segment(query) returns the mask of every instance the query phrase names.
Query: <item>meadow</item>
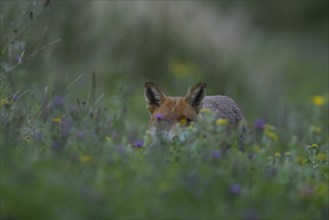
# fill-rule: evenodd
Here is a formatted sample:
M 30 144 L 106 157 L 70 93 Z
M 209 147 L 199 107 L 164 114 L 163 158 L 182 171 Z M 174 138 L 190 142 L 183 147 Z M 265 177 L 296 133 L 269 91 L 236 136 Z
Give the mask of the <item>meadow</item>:
M 306 4 L 293 9 L 284 4 L 274 4 L 278 10 L 284 8 L 281 19 L 290 18 L 289 22 L 266 20 L 262 5 L 250 12 L 249 5 L 220 3 L 214 6 L 181 1 L 175 10 L 170 4 L 142 2 L 132 4 L 115 2 L 82 3 L 70 2 L 35 1 L 22 3 L 1 2 L 1 71 L 0 75 L 1 143 L 1 174 L 0 219 L 243 219 L 247 220 L 268 219 L 329 219 L 329 171 L 328 114 L 329 106 L 327 46 L 328 26 L 328 10 L 323 12 L 323 5 Z M 181 130 L 175 140 L 168 139 L 160 133 L 153 136 L 144 129 L 148 119 L 143 93 L 143 84 L 148 78 L 159 82 L 173 94 L 183 94 L 192 82 L 208 81 L 209 93 L 224 93 L 235 98 L 246 116 L 248 129 L 244 152 L 239 151 L 235 132 L 227 136 L 225 120 L 215 120 L 211 111 L 202 110 L 200 120 Z M 256 28 L 254 23 L 246 22 L 252 14 L 266 23 Z M 191 12 L 196 16 L 193 24 L 185 22 Z M 204 35 L 199 35 L 192 31 L 200 25 Z M 217 18 L 224 34 L 216 29 Z M 208 42 L 198 42 L 199 37 L 206 37 Z M 73 8 L 77 9 L 70 17 L 66 14 Z M 98 16 L 109 23 L 97 23 Z M 111 26 L 107 35 L 103 25 Z M 170 24 L 172 18 L 178 24 Z M 254 32 L 249 36 L 248 28 Z M 105 5 L 109 11 L 103 12 Z

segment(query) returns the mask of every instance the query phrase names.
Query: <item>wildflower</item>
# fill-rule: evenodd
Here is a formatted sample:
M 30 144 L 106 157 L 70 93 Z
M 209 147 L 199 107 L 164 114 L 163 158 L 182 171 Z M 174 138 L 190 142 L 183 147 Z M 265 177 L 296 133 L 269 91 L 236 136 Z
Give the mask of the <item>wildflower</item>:
M 283 154 L 287 157 L 290 157 L 291 156 L 291 152 L 285 152 L 285 154 Z
M 234 195 L 236 195 L 240 194 L 241 190 L 241 188 L 239 184 L 232 184 L 231 186 L 230 184 L 229 191 L 230 193 Z
M 76 137 L 79 139 L 81 139 L 85 137 L 87 132 L 85 131 L 77 131 L 76 133 Z
M 328 159 L 328 154 L 324 153 L 321 153 L 317 154 L 316 158 L 320 161 L 327 161 Z
M 277 157 L 281 157 L 281 154 L 278 152 L 276 152 L 274 156 Z
M 104 138 L 108 141 L 112 141 L 112 140 L 110 136 L 107 136 Z
M 326 101 L 324 97 L 319 95 L 315 96 L 313 96 L 312 101 L 312 103 L 316 106 L 320 106 L 320 107 L 324 105 Z
M 318 145 L 316 144 L 312 144 L 312 146 L 310 147 L 317 149 L 318 149 Z
M 72 127 L 72 125 L 71 121 L 67 120 L 62 120 L 60 124 L 61 132 L 62 137 L 65 137 L 69 135 Z
M 142 140 L 136 140 L 135 142 L 134 140 L 133 146 L 136 148 L 140 148 L 144 146 L 144 141 Z
M 50 109 L 52 109 L 60 107 L 64 104 L 63 98 L 60 96 L 55 96 L 52 101 L 50 105 Z
M 228 124 L 228 120 L 226 119 L 221 118 L 217 119 L 215 123 L 218 125 L 227 125 Z
M 92 161 L 92 157 L 89 155 L 81 155 L 80 158 L 80 162 L 84 163 L 88 163 L 88 162 Z
M 12 97 L 12 101 L 16 102 L 18 99 L 19 98 L 17 94 L 14 94 Z
M 23 61 L 23 59 L 25 51 L 24 49 L 20 54 L 21 55 L 16 56 L 15 59 L 18 64 L 21 64 Z
M 266 124 L 264 119 L 257 119 L 254 124 L 255 129 L 259 131 L 263 131 L 265 127 L 265 123 Z
M 216 160 L 220 158 L 221 155 L 220 151 L 216 150 L 214 150 L 211 155 L 213 159 L 217 159 Z
M 61 96 L 56 96 L 55 95 L 54 100 L 53 102 L 55 107 L 59 107 L 59 106 L 63 105 L 64 101 L 63 103 L 63 100 Z
M 62 121 L 61 117 L 55 117 L 54 119 L 53 117 L 53 122 L 60 124 Z
M 171 63 L 170 67 L 172 74 L 179 78 L 184 78 L 190 74 L 191 72 L 191 67 L 186 63 L 178 62 L 176 61 Z
M 275 130 L 275 126 L 274 126 L 270 124 L 265 124 L 264 127 L 266 130 L 273 131 Z
M 204 108 L 200 110 L 200 114 L 201 113 L 211 114 L 212 112 L 212 110 L 208 108 Z
M 164 118 L 163 114 L 159 113 L 158 113 L 154 116 L 159 120 L 164 120 Z
M 318 133 L 318 134 L 322 132 L 322 131 L 321 127 L 312 125 L 310 127 L 311 132 Z
M 10 104 L 10 100 L 9 102 L 8 98 L 3 98 L 5 99 L 1 99 L 0 102 L 0 106 L 5 105 L 9 105 Z
M 301 165 L 305 165 L 307 163 L 307 159 L 302 157 L 303 156 L 299 156 L 296 158 L 296 162 Z
M 278 141 L 279 139 L 278 135 L 276 134 L 272 131 L 265 129 L 265 135 L 269 138 L 274 141 Z

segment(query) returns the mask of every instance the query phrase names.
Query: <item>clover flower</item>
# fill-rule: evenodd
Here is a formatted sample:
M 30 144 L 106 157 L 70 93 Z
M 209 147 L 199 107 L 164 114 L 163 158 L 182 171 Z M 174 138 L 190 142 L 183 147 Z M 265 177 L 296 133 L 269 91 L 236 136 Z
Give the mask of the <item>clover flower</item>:
M 235 184 L 230 185 L 229 190 L 230 193 L 234 195 L 236 195 L 240 194 L 241 190 L 241 189 L 240 185 L 235 183 Z
M 60 124 L 61 132 L 61 136 L 63 137 L 67 137 L 69 135 L 72 128 L 72 122 L 68 120 L 63 120 L 63 118 Z
M 211 153 L 211 157 L 214 159 L 219 159 L 221 155 L 220 151 L 216 150 L 215 150 Z
M 137 140 L 133 142 L 133 146 L 136 148 L 140 148 L 144 146 L 144 141 L 142 140 Z
M 263 131 L 265 127 L 266 122 L 265 121 L 264 119 L 257 119 L 254 123 L 254 128 L 259 131 Z
M 159 113 L 158 113 L 154 116 L 159 120 L 164 120 L 164 118 L 163 114 Z

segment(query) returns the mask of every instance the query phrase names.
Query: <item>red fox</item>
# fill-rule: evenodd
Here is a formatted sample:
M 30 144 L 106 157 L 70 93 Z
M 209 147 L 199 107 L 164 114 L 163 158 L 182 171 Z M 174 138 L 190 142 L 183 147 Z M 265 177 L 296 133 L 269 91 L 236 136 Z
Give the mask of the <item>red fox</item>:
M 152 82 L 146 82 L 144 93 L 146 102 L 146 106 L 151 115 L 150 120 L 148 124 L 148 128 L 155 127 L 170 131 L 174 128 L 177 123 L 180 123 L 187 126 L 192 122 L 195 122 L 201 109 L 209 108 L 214 113 L 216 118 L 222 118 L 227 120 L 230 128 L 238 125 L 240 121 L 244 119 L 244 117 L 238 105 L 230 97 L 218 95 L 212 96 L 206 96 L 206 83 L 202 82 L 194 85 L 189 88 L 186 95 L 183 97 L 172 97 L 166 96 L 162 89 L 159 86 Z M 240 133 L 239 143 L 241 151 L 243 149 L 243 141 Z

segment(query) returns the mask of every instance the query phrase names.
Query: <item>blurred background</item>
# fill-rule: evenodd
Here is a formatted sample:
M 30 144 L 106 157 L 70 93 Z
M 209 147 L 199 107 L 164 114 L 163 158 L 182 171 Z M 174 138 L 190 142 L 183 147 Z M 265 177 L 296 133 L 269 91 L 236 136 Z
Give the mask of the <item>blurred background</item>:
M 92 72 L 96 73 L 96 95 L 104 105 L 109 105 L 117 99 L 124 100 L 127 110 L 127 118 L 134 126 L 143 127 L 149 116 L 145 106 L 143 91 L 145 81 L 150 80 L 160 85 L 169 96 L 183 96 L 190 85 L 202 81 L 207 82 L 207 93 L 211 95 L 220 94 L 229 96 L 238 102 L 249 122 L 261 117 L 271 123 L 281 126 L 285 125 L 286 118 L 303 109 L 305 104 L 315 95 L 328 93 L 328 1 L 271 1 L 267 2 L 249 1 L 205 1 L 61 1 L 44 0 L 40 1 L 1 1 L 1 70 L 17 79 L 17 87 L 21 90 L 34 88 L 43 91 L 47 86 L 49 91 L 60 93 L 69 85 L 74 82 L 65 96 L 65 102 L 74 103 L 77 98 L 84 99 L 88 94 Z

